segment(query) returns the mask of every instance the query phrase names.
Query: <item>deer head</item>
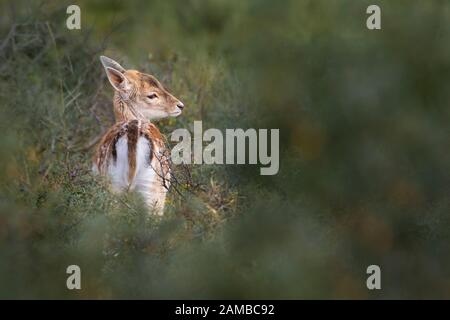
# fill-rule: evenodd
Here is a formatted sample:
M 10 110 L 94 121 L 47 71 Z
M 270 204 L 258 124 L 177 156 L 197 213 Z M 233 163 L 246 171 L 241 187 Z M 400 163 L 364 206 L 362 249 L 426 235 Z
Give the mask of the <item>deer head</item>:
M 140 72 L 136 70 L 126 70 L 117 62 L 105 56 L 101 56 L 100 59 L 105 69 L 109 81 L 115 90 L 114 103 L 114 112 L 116 117 L 116 121 L 124 121 L 134 119 L 145 119 L 152 120 L 170 117 L 175 117 L 181 114 L 184 104 L 165 89 L 159 81 L 151 75 Z

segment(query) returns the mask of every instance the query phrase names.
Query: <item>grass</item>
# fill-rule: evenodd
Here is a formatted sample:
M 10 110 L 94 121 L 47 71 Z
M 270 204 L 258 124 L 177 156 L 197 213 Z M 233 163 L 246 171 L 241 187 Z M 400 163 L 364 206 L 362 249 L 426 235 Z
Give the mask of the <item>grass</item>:
M 49 20 L 13 24 L 2 44 L 2 113 L 1 128 L 7 133 L 2 139 L 2 194 L 2 249 L 1 265 L 2 283 L 7 283 L 1 292 L 2 297 L 59 297 L 70 294 L 61 283 L 56 284 L 52 274 L 63 277 L 66 262 L 80 263 L 83 270 L 94 263 L 94 274 L 100 278 L 115 275 L 127 260 L 143 254 L 160 263 L 172 252 L 186 243 L 212 237 L 224 222 L 235 215 L 238 195 L 225 180 L 217 180 L 223 170 L 196 168 L 186 176 L 186 168 L 179 168 L 178 195 L 172 187 L 165 219 L 147 216 L 141 199 L 132 193 L 118 197 L 110 193 L 107 183 L 90 174 L 92 148 L 84 148 L 112 124 L 112 96 L 97 59 L 104 47 L 94 45 L 94 39 L 83 36 L 70 40 L 65 31 L 60 32 L 50 17 Z M 177 91 L 188 92 L 192 96 L 184 96 L 188 101 L 207 98 L 208 84 L 196 90 L 188 90 L 189 81 L 177 80 L 173 64 L 161 65 L 153 64 L 158 77 Z M 105 293 L 100 289 L 87 287 L 83 297 L 113 297 L 112 293 Z M 161 124 L 162 131 L 169 132 L 180 125 L 173 120 L 168 120 Z M 18 274 L 24 280 L 4 279 L 16 265 L 20 265 Z M 205 70 L 203 82 L 209 84 L 214 76 L 210 70 Z M 36 284 L 29 287 L 22 284 L 28 276 Z M 183 119 L 182 123 L 188 123 L 190 119 Z
M 142 1 L 133 6 L 123 2 L 81 1 L 84 29 L 72 32 L 65 29 L 65 7 L 53 1 L 26 6 L 20 0 L 1 5 L 0 36 L 0 102 L 0 298 L 444 298 L 449 296 L 449 195 L 448 112 L 450 68 L 449 5 L 446 1 L 379 1 L 382 11 L 382 32 L 365 29 L 365 10 L 371 1 L 256 1 Z M 141 200 L 133 194 L 112 197 L 105 182 L 91 176 L 91 149 L 85 147 L 112 124 L 111 91 L 98 59 L 100 54 L 111 56 L 124 65 L 152 73 L 187 105 L 182 117 L 157 122 L 165 136 L 177 128 L 192 128 L 194 120 L 203 120 L 203 128 L 280 128 L 280 172 L 274 176 L 259 176 L 259 166 L 192 166 L 176 168 L 181 196 L 172 189 L 165 218 L 146 217 Z M 82 269 L 82 291 L 67 291 L 65 269 L 75 263 Z M 374 263 L 382 269 L 382 291 L 366 290 L 366 267 Z

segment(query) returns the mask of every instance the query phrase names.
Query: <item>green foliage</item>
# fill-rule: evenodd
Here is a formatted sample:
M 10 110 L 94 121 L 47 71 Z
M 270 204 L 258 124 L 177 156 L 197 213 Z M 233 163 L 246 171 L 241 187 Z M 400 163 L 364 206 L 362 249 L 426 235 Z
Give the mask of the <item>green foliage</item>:
M 365 11 L 370 1 L 332 1 L 318 0 L 290 1 L 141 1 L 133 2 L 81 1 L 83 20 L 82 31 L 65 30 L 65 6 L 51 2 L 29 7 L 19 0 L 2 5 L 0 56 L 0 151 L 0 297 L 14 298 L 449 298 L 449 213 L 450 159 L 448 151 L 450 43 L 450 4 L 445 1 L 377 1 L 382 8 L 382 31 L 369 31 L 365 26 Z M 97 57 L 101 54 L 111 55 L 128 66 L 154 73 L 187 107 L 181 117 L 158 122 L 164 134 L 181 127 L 192 129 L 193 120 L 202 120 L 204 128 L 281 128 L 280 173 L 274 177 L 260 176 L 256 166 L 189 166 L 191 179 L 182 179 L 179 188 L 182 196 L 172 189 L 165 217 L 147 217 L 140 198 L 133 194 L 113 197 L 105 183 L 90 174 L 90 142 L 112 123 L 111 92 Z M 65 288 L 66 266 L 77 263 L 82 269 L 82 291 L 72 292 Z M 382 271 L 382 291 L 368 291 L 365 286 L 367 265 L 380 264 Z M 185 167 L 176 168 L 182 178 Z

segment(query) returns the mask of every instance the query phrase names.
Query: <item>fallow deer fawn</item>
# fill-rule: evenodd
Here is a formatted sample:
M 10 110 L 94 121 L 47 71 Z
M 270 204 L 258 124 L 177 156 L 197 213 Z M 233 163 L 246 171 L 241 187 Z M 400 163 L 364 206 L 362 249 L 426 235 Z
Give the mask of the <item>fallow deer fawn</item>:
M 113 191 L 118 192 L 133 190 L 139 191 L 151 211 L 159 215 L 163 214 L 165 200 L 170 178 L 169 152 L 165 147 L 161 133 L 150 121 L 167 117 L 175 117 L 181 114 L 184 104 L 167 91 L 155 77 L 135 70 L 126 70 L 115 61 L 102 55 L 100 59 L 105 69 L 108 79 L 115 90 L 113 104 L 116 122 L 106 133 L 98 144 L 94 160 L 93 171 L 109 178 L 111 182 Z

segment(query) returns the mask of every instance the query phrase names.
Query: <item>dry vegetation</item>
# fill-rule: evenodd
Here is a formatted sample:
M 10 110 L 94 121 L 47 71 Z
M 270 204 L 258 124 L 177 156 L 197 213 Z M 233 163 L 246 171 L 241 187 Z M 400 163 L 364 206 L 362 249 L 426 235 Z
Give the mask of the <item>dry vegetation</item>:
M 383 32 L 371 33 L 364 26 L 365 11 L 371 1 L 304 0 L 300 1 L 228 0 L 139 1 L 136 7 L 124 1 L 80 1 L 85 23 L 81 32 L 69 32 L 65 27 L 65 6 L 58 1 L 33 2 L 17 0 L 0 3 L 0 288 L 0 298 L 390 298 L 449 298 L 450 198 L 449 108 L 450 94 L 450 5 L 448 1 L 379 1 L 383 9 Z M 177 166 L 175 183 L 164 218 L 148 218 L 137 195 L 112 196 L 103 182 L 91 176 L 90 145 L 112 122 L 111 91 L 97 56 L 107 54 L 124 64 L 153 74 L 187 105 L 183 116 L 157 123 L 166 136 L 176 128 L 192 128 L 193 120 L 202 120 L 205 128 L 280 128 L 280 173 L 274 177 L 259 176 L 259 166 Z M 383 273 L 382 292 L 366 290 L 366 266 L 379 263 Z M 78 264 L 82 270 L 82 290 L 76 293 L 65 288 L 67 265 Z

